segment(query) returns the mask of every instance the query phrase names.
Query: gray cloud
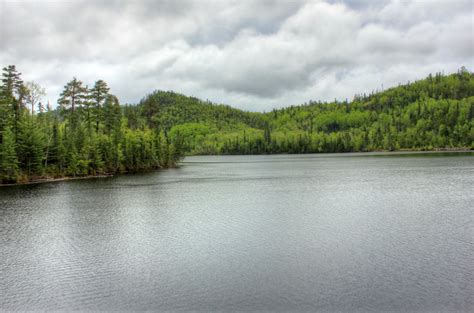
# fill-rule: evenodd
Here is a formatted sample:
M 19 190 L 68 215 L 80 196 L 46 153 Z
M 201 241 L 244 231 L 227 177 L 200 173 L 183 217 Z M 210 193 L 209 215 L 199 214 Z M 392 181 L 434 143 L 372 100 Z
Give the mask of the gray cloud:
M 388 86 L 423 77 L 433 71 L 454 71 L 463 65 L 473 70 L 473 6 L 470 1 L 429 1 L 303 0 L 282 0 L 236 1 L 205 0 L 115 1 L 110 0 L 28 1 L 0 0 L 0 65 L 16 64 L 27 80 L 36 80 L 47 88 L 49 98 L 54 101 L 66 81 L 76 76 L 90 84 L 99 78 L 107 80 L 115 93 L 125 102 L 136 102 L 145 94 L 155 89 L 168 89 L 237 106 L 245 109 L 262 111 L 281 106 L 304 102 L 310 99 L 326 100 L 351 98 L 355 93 L 368 92 L 383 85 Z

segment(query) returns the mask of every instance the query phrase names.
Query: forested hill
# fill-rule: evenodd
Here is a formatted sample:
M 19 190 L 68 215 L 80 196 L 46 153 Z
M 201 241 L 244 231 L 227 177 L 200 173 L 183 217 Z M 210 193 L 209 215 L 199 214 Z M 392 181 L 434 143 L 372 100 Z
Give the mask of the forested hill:
M 474 114 L 474 75 L 463 68 L 456 73 L 447 76 L 439 73 L 422 80 L 366 95 L 358 95 L 350 102 L 340 102 L 326 103 L 311 101 L 307 104 L 294 106 L 265 113 L 246 112 L 222 105 L 217 105 L 194 98 L 171 92 L 157 91 L 143 98 L 137 106 L 129 106 L 125 109 L 130 123 L 130 127 L 141 127 L 137 121 L 145 122 L 148 127 L 162 129 L 173 139 L 182 140 L 184 150 L 189 154 L 237 154 L 344 152 L 410 149 L 415 150 L 425 150 L 459 148 L 474 148 L 473 118 Z
M 40 103 L 45 91 L 37 82 L 24 82 L 14 65 L 3 68 L 0 87 L 0 183 L 25 182 L 36 179 L 99 175 L 144 170 L 174 166 L 184 154 L 248 154 L 342 152 L 410 149 L 419 150 L 474 148 L 474 74 L 463 68 L 456 73 L 446 76 L 439 73 L 422 80 L 368 95 L 358 95 L 350 102 L 312 102 L 266 113 L 247 112 L 224 105 L 218 105 L 172 92 L 156 91 L 146 96 L 136 105 L 120 105 L 118 98 L 113 95 L 105 81 L 99 80 L 89 86 L 75 78 L 65 84 L 56 108 Z
M 156 91 L 144 97 L 139 103 L 138 106 L 141 116 L 145 117 L 149 127 L 154 128 L 162 128 L 169 131 L 173 126 L 186 123 L 200 123 L 215 127 L 219 130 L 232 129 L 239 125 L 260 128 L 264 126 L 260 113 L 252 113 L 239 110 L 226 105 L 215 105 L 208 101 L 205 102 L 193 97 L 188 97 L 184 95 L 169 91 Z

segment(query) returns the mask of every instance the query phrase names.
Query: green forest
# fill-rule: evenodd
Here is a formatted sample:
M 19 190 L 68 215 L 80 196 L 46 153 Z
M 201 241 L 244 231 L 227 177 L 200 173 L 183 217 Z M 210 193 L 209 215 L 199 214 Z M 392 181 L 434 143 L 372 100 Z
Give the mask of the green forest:
M 14 65 L 3 68 L 0 91 L 0 179 L 2 183 L 28 182 L 37 179 L 102 175 L 174 167 L 184 155 L 209 154 L 254 154 L 347 152 L 454 149 L 474 149 L 474 74 L 463 68 L 449 76 L 437 73 L 424 79 L 385 90 L 354 96 L 353 101 L 311 102 L 263 113 L 242 111 L 229 106 L 216 104 L 170 91 L 155 91 L 147 95 L 136 104 L 121 105 L 117 97 L 112 95 L 106 81 L 98 80 L 89 87 L 76 78 L 66 83 L 56 106 L 43 105 L 44 89 L 34 81 L 25 83 Z
M 53 110 L 50 105 L 45 106 L 39 101 L 45 94 L 43 87 L 34 82 L 24 83 L 14 65 L 3 68 L 0 94 L 0 182 L 5 183 L 25 182 L 48 178 L 52 178 L 109 175 L 119 172 L 133 172 L 161 168 L 173 167 L 182 156 L 180 142 L 175 135 L 172 142 L 164 131 L 158 128 L 151 129 L 134 118 L 133 123 L 141 127 L 131 127 L 124 107 L 120 106 L 117 97 L 110 93 L 107 83 L 102 80 L 96 81 L 90 89 L 83 82 L 74 78 L 65 85 L 58 101 L 58 106 Z
M 311 101 L 305 104 L 292 106 L 266 113 L 246 112 L 223 105 L 217 105 L 172 92 L 156 91 L 143 98 L 138 105 L 126 107 L 128 119 L 133 128 L 146 127 L 165 130 L 171 139 L 179 139 L 186 154 L 248 154 L 349 152 L 409 150 L 458 149 L 474 149 L 474 131 L 473 126 L 474 106 L 474 75 L 462 67 L 458 72 L 447 76 L 440 73 L 430 76 L 425 79 L 368 95 L 356 95 L 352 101 L 326 103 Z

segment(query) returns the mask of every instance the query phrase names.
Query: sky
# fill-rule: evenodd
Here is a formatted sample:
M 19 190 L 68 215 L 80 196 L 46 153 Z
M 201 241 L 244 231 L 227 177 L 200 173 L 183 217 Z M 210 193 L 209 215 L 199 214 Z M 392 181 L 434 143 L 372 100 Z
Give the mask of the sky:
M 154 90 L 169 90 L 251 111 L 268 111 L 274 108 L 304 103 L 310 100 L 326 101 L 352 99 L 355 94 L 366 93 L 426 77 L 429 73 L 457 71 L 462 65 L 474 71 L 474 2 L 470 0 L 418 0 L 410 1 L 388 0 L 193 0 L 145 0 L 141 1 L 111 0 L 35 0 L 0 0 L 0 66 L 15 64 L 26 81 L 34 80 L 47 89 L 47 99 L 54 105 L 65 83 L 75 77 L 90 85 L 100 78 L 107 81 L 113 94 L 117 95 L 122 103 L 135 103 Z

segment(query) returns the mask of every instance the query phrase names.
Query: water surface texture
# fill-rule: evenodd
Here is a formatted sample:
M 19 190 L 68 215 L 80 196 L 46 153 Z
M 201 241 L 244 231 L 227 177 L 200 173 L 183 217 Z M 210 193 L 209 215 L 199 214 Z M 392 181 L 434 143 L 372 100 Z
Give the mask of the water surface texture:
M 74 181 L 4 188 L 0 188 L 0 310 L 63 309 L 97 310 L 208 310 L 359 311 L 471 311 L 474 307 L 474 245 L 473 241 L 474 195 L 474 154 L 403 154 L 397 155 L 363 154 L 188 157 L 179 169 L 101 179 Z

